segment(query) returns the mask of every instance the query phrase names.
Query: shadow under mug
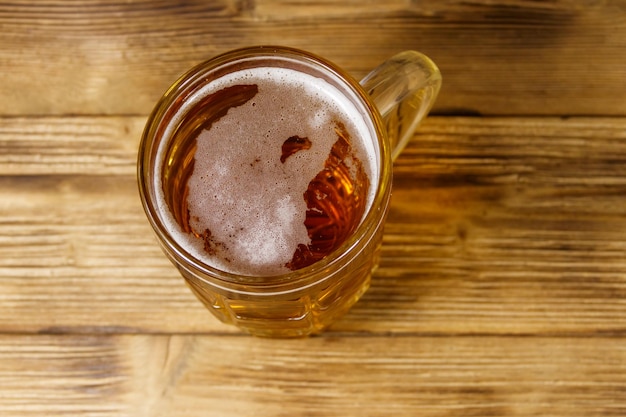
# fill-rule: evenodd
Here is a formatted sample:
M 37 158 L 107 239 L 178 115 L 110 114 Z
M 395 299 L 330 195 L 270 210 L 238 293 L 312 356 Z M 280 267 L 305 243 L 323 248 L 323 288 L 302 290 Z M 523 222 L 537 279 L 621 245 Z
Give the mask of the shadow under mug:
M 435 64 L 427 57 L 415 51 L 404 51 L 381 64 L 359 83 L 341 69 L 324 59 L 307 52 L 287 47 L 266 46 L 245 48 L 225 53 L 195 67 L 174 83 L 157 104 L 147 122 L 140 144 L 138 158 L 138 177 L 140 196 L 146 214 L 166 255 L 178 269 L 197 298 L 219 319 L 257 336 L 276 337 L 298 337 L 320 332 L 346 313 L 369 287 L 371 276 L 379 264 L 384 224 L 388 209 L 391 190 L 393 162 L 411 138 L 419 122 L 425 117 L 435 101 L 441 85 L 441 75 Z M 260 67 L 278 67 L 304 72 L 332 85 L 358 108 L 371 133 L 376 171 L 369 185 L 375 189 L 371 201 L 355 231 L 333 252 L 311 265 L 282 274 L 269 276 L 242 275 L 223 271 L 199 260 L 179 241 L 164 219 L 163 206 L 158 189 L 166 184 L 162 178 L 163 149 L 167 149 L 172 138 L 167 134 L 174 120 L 193 116 L 193 106 L 188 103 L 190 98 L 209 83 L 233 71 Z M 192 154 L 181 156 L 193 160 Z

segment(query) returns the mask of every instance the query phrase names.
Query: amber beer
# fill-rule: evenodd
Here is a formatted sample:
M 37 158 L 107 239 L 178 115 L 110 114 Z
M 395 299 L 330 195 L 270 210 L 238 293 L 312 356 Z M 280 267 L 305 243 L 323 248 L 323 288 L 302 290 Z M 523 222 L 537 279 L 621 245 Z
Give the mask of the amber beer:
M 282 274 L 311 265 L 333 252 L 356 230 L 371 199 L 369 193 L 373 159 L 373 141 L 357 109 L 332 86 L 307 74 L 288 69 L 259 67 L 230 73 L 206 86 L 181 113 L 172 116 L 172 128 L 165 133 L 171 136 L 156 156 L 162 163 L 156 186 L 162 190 L 164 217 L 168 219 L 171 231 L 197 257 L 209 265 L 233 273 L 261 276 Z
M 347 312 L 369 286 L 371 274 L 378 262 L 391 185 L 391 155 L 382 124 L 366 94 L 354 80 L 329 63 L 304 52 L 286 48 L 248 49 L 229 53 L 196 67 L 171 87 L 150 115 L 140 146 L 139 164 L 140 192 L 146 213 L 166 254 L 177 267 L 194 293 L 217 318 L 258 336 L 305 336 L 323 329 Z

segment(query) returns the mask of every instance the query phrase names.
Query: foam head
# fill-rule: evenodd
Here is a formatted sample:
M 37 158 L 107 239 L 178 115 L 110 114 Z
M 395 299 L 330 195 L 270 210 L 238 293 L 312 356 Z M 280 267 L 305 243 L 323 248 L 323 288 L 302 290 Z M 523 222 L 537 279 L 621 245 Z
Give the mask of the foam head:
M 226 113 L 196 136 L 193 171 L 187 181 L 187 204 L 191 233 L 185 233 L 165 203 L 160 208 L 170 230 L 174 230 L 177 240 L 198 259 L 216 268 L 245 275 L 273 275 L 289 272 L 288 266 L 298 247 L 312 245 L 311 228 L 307 226 L 307 216 L 314 210 L 303 197 L 314 179 L 323 171 L 338 140 L 338 131 L 342 130 L 350 140 L 353 159 L 346 159 L 345 165 L 354 171 L 354 161 L 362 161 L 371 184 L 376 184 L 376 141 L 362 109 L 337 88 L 321 78 L 288 68 L 258 67 L 230 73 L 208 84 L 187 100 L 178 117 L 185 118 L 185 109 L 191 108 L 204 97 L 238 86 L 256 86 L 256 93 L 248 100 L 228 108 Z M 369 189 L 365 194 L 366 206 L 371 205 L 375 190 Z M 321 192 L 315 197 L 321 201 L 326 197 Z

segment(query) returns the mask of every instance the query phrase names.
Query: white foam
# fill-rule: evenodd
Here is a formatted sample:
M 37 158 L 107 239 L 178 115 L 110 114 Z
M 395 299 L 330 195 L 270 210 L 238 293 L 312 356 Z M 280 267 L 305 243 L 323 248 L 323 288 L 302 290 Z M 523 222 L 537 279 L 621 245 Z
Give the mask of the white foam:
M 304 222 L 307 208 L 303 196 L 310 182 L 321 170 L 337 137 L 332 120 L 338 115 L 347 125 L 354 147 L 358 138 L 371 138 L 373 133 L 363 118 L 364 109 L 359 109 L 339 91 L 324 80 L 294 70 L 278 68 L 255 68 L 229 74 L 209 84 L 190 99 L 170 126 L 175 126 L 190 106 L 203 97 L 231 85 L 246 84 L 258 84 L 259 92 L 243 106 L 230 108 L 227 114 L 198 136 L 194 170 L 189 180 L 189 210 L 192 228 L 201 233 L 207 228 L 219 246 L 220 256 L 209 258 L 202 241 L 182 232 L 163 202 L 160 210 L 170 230 L 178 230 L 177 240 L 186 242 L 186 246 L 194 256 L 217 268 L 245 274 L 264 275 L 288 272 L 284 265 L 292 259 L 294 251 L 299 244 L 309 244 L 309 238 Z M 372 186 L 376 184 L 376 159 L 367 155 L 376 155 L 376 140 L 367 140 L 358 154 L 368 172 Z M 283 164 L 280 159 L 284 141 L 294 135 L 309 138 L 312 148 L 290 155 Z M 369 187 L 368 208 L 373 199 L 374 187 Z M 234 266 L 232 258 L 244 261 Z M 160 182 L 156 188 L 157 194 L 162 193 Z M 303 122 L 302 114 L 311 115 Z M 171 130 L 166 130 L 165 135 L 171 135 Z M 155 172 L 161 172 L 158 164 Z

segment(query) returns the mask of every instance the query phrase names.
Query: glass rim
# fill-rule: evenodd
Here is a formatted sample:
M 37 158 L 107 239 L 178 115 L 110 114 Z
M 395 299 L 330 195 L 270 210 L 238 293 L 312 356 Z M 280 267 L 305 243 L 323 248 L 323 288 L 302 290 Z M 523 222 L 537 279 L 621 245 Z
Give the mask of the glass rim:
M 351 257 L 359 253 L 368 243 L 384 219 L 390 196 L 392 170 L 391 153 L 384 124 L 378 110 L 369 96 L 357 81 L 349 74 L 328 60 L 309 52 L 287 46 L 254 46 L 233 50 L 220 54 L 193 67 L 177 79 L 166 91 L 157 103 L 147 119 L 139 147 L 137 169 L 139 192 L 144 211 L 163 249 L 181 267 L 198 272 L 210 279 L 199 278 L 208 284 L 228 287 L 238 285 L 260 289 L 287 285 L 302 288 L 323 281 L 328 278 Z M 161 139 L 157 135 L 163 117 L 173 104 L 189 86 L 193 87 L 201 76 L 235 63 L 257 58 L 278 59 L 289 59 L 312 64 L 319 72 L 333 78 L 346 88 L 354 93 L 369 116 L 378 143 L 379 153 L 377 160 L 379 165 L 377 183 L 369 186 L 376 186 L 376 191 L 372 200 L 355 231 L 340 246 L 320 260 L 302 268 L 275 275 L 251 275 L 228 272 L 210 265 L 197 258 L 181 245 L 168 230 L 163 221 L 153 197 L 154 149 Z

